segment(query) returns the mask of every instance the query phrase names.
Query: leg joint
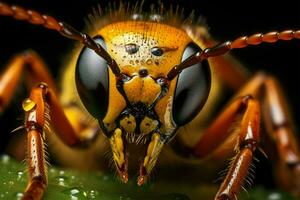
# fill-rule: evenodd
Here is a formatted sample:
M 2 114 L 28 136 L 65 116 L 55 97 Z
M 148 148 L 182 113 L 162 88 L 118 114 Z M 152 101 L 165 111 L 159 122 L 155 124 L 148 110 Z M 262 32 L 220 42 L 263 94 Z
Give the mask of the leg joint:
M 28 132 L 34 130 L 36 130 L 40 133 L 44 132 L 43 131 L 43 129 L 39 124 L 32 121 L 28 121 L 26 124 L 27 133 Z
M 252 139 L 247 139 L 243 141 L 240 145 L 240 149 L 248 148 L 249 149 L 253 152 L 254 152 L 258 145 L 258 142 L 256 140 Z
M 40 184 L 40 185 L 45 187 L 47 184 L 47 180 L 45 176 L 39 175 L 38 176 L 34 176 L 32 179 L 32 182 L 36 182 L 36 183 Z
M 40 88 L 42 90 L 42 94 L 45 98 L 45 96 L 48 92 L 48 87 L 47 83 L 43 82 L 42 82 L 38 83 L 38 85 L 36 87 L 36 88 Z
M 241 105 L 239 110 L 240 112 L 244 112 L 248 105 L 249 101 L 249 100 L 253 100 L 255 98 L 253 96 L 249 94 L 250 95 L 243 96 L 242 99 Z

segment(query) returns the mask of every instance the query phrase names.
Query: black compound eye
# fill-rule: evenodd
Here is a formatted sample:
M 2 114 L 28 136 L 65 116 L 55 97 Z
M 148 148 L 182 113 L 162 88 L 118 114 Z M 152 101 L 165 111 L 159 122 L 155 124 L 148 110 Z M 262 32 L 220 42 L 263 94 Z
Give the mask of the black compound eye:
M 210 89 L 211 82 L 211 78 L 210 69 L 207 61 L 202 62 L 192 66 L 183 70 L 179 75 L 177 82 L 173 103 L 172 114 L 174 122 L 179 126 L 185 125 L 195 117 L 200 111 L 207 100 Z M 186 47 L 182 57 L 182 61 L 194 54 L 201 51 L 201 49 L 193 43 L 191 43 Z
M 163 54 L 164 53 L 162 48 L 157 47 L 153 47 L 152 49 L 151 47 L 151 51 L 152 55 L 157 56 L 162 56 Z
M 75 73 L 76 85 L 80 98 L 86 108 L 91 115 L 97 119 L 103 119 L 106 114 L 108 106 L 109 90 L 109 82 L 108 69 L 107 62 L 103 58 L 98 55 L 92 50 L 86 47 L 81 51 L 81 52 L 77 61 L 76 69 Z M 102 46 L 106 51 L 106 46 L 104 40 L 100 37 L 95 37 L 94 40 Z

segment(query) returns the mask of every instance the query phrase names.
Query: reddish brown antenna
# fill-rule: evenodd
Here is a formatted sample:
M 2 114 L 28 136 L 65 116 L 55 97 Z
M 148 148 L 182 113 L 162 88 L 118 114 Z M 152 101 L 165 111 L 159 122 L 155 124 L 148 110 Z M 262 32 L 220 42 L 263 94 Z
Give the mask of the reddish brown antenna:
M 89 48 L 93 50 L 100 56 L 107 61 L 107 63 L 113 72 L 117 77 L 121 75 L 120 70 L 116 62 L 111 57 L 104 48 L 93 40 L 88 34 L 80 32 L 71 26 L 63 22 L 57 20 L 51 16 L 43 15 L 36 11 L 31 10 L 27 10 L 21 7 L 10 5 L 0 2 L 0 15 L 9 16 L 14 18 L 18 20 L 22 20 L 37 25 L 41 25 L 46 28 L 58 31 L 62 35 L 68 38 L 79 41 Z
M 241 48 L 245 48 L 249 45 L 258 45 L 264 42 L 267 43 L 274 43 L 280 40 L 300 39 L 300 30 L 284 30 L 286 31 L 279 32 L 275 31 L 271 32 L 265 34 L 261 33 L 254 34 L 250 36 L 243 36 L 236 39 L 232 41 L 227 41 L 219 44 L 211 48 L 207 48 L 202 51 L 190 56 L 181 63 L 173 67 L 168 73 L 167 78 L 170 80 L 174 79 L 182 70 L 209 58 L 222 55 L 228 52 L 233 49 Z

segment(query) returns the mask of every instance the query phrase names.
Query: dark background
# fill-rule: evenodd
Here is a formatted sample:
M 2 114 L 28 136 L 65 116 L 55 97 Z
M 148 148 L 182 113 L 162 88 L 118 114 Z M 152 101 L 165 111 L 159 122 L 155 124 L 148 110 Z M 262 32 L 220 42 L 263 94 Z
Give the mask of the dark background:
M 235 38 L 245 34 L 249 35 L 258 32 L 266 32 L 274 30 L 295 29 L 300 28 L 300 1 L 288 1 L 278 2 L 273 0 L 264 1 L 230 2 L 222 2 L 206 0 L 201 1 L 183 0 L 164 1 L 166 5 L 173 4 L 185 7 L 185 14 L 188 15 L 194 8 L 196 15 L 203 15 L 206 19 L 212 35 L 221 41 Z M 300 119 L 300 41 L 293 40 L 288 42 L 279 42 L 274 45 L 262 45 L 259 47 L 252 47 L 245 49 L 233 51 L 233 54 L 241 60 L 251 71 L 264 70 L 276 76 L 281 82 L 287 98 L 290 104 L 291 113 L 295 120 L 299 135 L 300 127 L 298 123 Z M 7 17 L 0 17 L 0 67 L 4 66 L 11 56 L 18 52 L 31 48 L 38 52 L 46 61 L 55 77 L 58 77 L 65 59 L 64 55 L 73 47 L 74 43 L 55 32 L 44 28 L 17 21 Z M 99 3 L 105 7 L 108 1 L 104 0 L 85 0 L 77 1 L 33 0 L 4 0 L 4 2 L 12 4 L 13 3 L 28 8 L 34 9 L 43 13 L 51 15 L 68 23 L 80 30 L 84 27 L 84 17 L 91 11 L 91 7 Z M 23 122 L 16 119 L 22 115 L 21 103 L 25 96 L 23 92 L 18 92 L 11 105 L 4 112 L 0 118 L 0 130 L 1 136 L 0 141 L 0 150 L 3 151 L 8 143 L 8 136 L 10 131 Z M 146 5 L 157 1 L 146 1 Z

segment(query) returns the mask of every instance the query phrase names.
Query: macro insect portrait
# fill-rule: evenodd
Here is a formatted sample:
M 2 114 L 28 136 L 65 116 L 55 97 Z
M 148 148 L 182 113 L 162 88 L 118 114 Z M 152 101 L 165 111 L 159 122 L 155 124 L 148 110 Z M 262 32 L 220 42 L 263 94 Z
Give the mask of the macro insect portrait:
M 250 198 L 259 199 L 292 199 L 300 197 L 300 155 L 299 142 L 300 84 L 299 73 L 300 30 L 299 3 L 295 6 L 287 5 L 271 6 L 272 2 L 265 1 L 255 8 L 220 2 L 218 6 L 204 1 L 198 8 L 193 1 L 92 1 L 71 3 L 50 1 L 14 1 L 0 0 L 0 6 L 0 103 L 2 115 L 0 121 L 1 135 L 0 182 L 0 199 L 20 199 L 24 200 L 57 199 L 201 199 L 230 200 Z M 263 187 L 264 195 L 256 197 L 254 192 L 257 184 Z M 242 190 L 249 191 L 248 198 Z

